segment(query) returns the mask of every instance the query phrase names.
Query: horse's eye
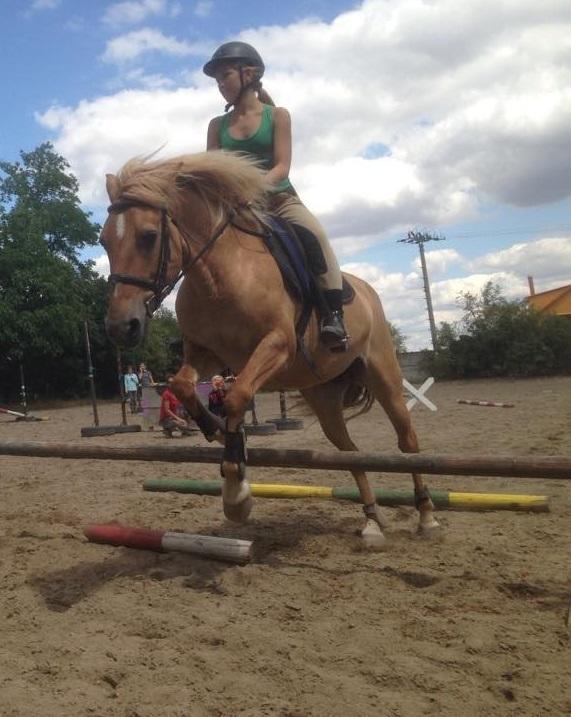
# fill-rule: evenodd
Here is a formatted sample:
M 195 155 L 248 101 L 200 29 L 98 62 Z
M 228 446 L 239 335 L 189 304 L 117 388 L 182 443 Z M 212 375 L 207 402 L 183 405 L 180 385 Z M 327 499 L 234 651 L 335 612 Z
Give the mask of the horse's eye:
M 137 239 L 137 242 L 141 249 L 148 251 L 148 250 L 152 249 L 156 241 L 158 235 L 157 231 L 153 230 L 148 230 L 140 234 Z

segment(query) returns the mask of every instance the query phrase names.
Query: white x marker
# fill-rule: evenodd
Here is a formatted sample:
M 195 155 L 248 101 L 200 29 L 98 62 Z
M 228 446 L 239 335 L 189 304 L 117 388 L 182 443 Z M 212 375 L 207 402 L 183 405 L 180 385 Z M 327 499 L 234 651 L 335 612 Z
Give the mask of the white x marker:
M 434 378 L 430 377 L 417 389 L 405 379 L 403 379 L 403 385 L 413 397 L 406 404 L 408 411 L 411 411 L 418 401 L 419 401 L 428 407 L 432 411 L 437 411 L 437 406 L 433 403 L 424 395 L 434 382 Z

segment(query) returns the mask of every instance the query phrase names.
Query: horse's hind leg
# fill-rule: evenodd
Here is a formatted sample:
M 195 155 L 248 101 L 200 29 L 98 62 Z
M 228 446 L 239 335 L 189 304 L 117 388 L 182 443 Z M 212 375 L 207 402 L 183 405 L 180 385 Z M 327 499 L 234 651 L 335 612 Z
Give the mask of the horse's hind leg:
M 336 447 L 343 451 L 357 451 L 358 449 L 348 434 L 343 414 L 343 400 L 346 384 L 333 382 L 300 391 L 315 413 L 326 436 Z M 381 549 L 386 542 L 382 530 L 385 525 L 376 502 L 375 496 L 366 473 L 359 471 L 351 471 L 358 486 L 363 505 L 366 521 L 361 533 L 365 546 L 371 549 Z
M 399 449 L 405 453 L 418 453 L 420 449 L 417 436 L 412 425 L 411 419 L 403 397 L 402 386 L 402 376 L 394 353 L 386 351 L 380 356 L 371 356 L 367 357 L 366 380 L 367 386 L 384 409 L 392 424 L 397 434 Z M 412 474 L 415 494 L 415 503 L 420 515 L 419 530 L 426 534 L 440 526 L 433 515 L 434 507 L 430 494 L 421 474 Z

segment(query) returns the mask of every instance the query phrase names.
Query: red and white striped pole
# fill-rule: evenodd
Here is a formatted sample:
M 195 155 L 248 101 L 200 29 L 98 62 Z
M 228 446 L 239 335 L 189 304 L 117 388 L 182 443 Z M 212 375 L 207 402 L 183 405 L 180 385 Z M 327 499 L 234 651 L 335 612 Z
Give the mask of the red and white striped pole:
M 502 402 L 484 401 L 478 400 L 458 399 L 459 404 L 473 405 L 482 406 L 497 407 L 512 408 L 516 404 L 508 402 Z
M 84 528 L 84 533 L 89 541 L 93 542 L 153 551 L 176 551 L 230 562 L 245 563 L 251 559 L 253 542 L 245 540 L 209 536 L 125 526 L 112 523 L 110 524 L 91 524 Z

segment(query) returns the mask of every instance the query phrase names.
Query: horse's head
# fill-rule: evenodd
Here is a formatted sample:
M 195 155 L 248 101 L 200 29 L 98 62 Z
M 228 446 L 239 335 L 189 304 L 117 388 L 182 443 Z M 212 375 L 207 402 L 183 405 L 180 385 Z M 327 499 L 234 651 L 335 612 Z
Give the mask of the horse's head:
M 238 207 L 259 201 L 268 185 L 263 173 L 249 160 L 223 152 L 208 152 L 151 162 L 140 158 L 129 161 L 117 175 L 107 175 L 107 190 L 111 202 L 109 216 L 102 230 L 101 241 L 109 257 L 111 290 L 106 319 L 107 333 L 116 344 L 133 347 L 144 337 L 149 319 L 184 271 L 190 269 L 209 252 L 230 222 Z
M 108 217 L 102 230 L 101 241 L 108 255 L 110 267 L 109 281 L 111 286 L 105 323 L 108 335 L 114 343 L 125 347 L 137 345 L 145 336 L 149 319 L 179 278 L 182 267 L 184 249 L 179 233 L 167 211 L 166 207 L 122 192 L 120 180 L 115 175 L 107 175 L 107 189 L 111 203 Z

